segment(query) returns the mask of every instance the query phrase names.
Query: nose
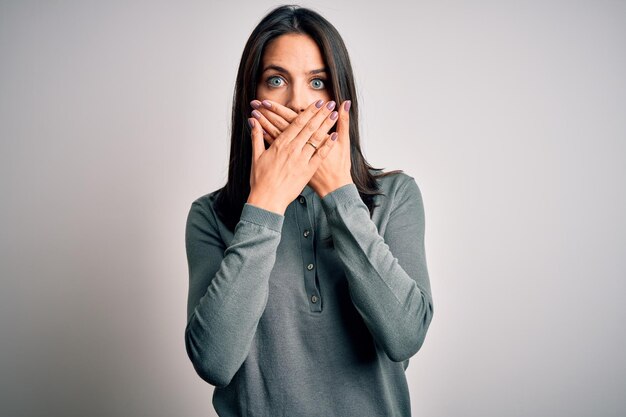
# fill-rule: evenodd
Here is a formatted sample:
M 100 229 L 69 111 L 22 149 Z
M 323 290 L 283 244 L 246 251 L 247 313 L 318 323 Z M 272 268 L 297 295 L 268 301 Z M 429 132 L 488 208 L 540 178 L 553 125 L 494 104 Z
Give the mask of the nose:
M 300 113 L 304 111 L 308 106 L 315 98 L 311 96 L 312 95 L 299 85 L 301 83 L 295 83 L 295 85 L 290 89 L 288 99 L 285 105 L 296 113 Z

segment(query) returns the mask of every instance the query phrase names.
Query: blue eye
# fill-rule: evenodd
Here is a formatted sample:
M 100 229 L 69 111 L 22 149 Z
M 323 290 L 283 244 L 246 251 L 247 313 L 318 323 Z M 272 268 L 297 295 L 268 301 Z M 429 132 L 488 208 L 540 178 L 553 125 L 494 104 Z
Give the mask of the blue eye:
M 312 88 L 317 89 L 322 89 L 325 87 L 324 82 L 326 81 L 320 78 L 315 78 L 317 79 L 312 80 L 312 83 L 315 83 L 314 87 Z
M 280 87 L 282 84 L 282 78 L 277 76 L 272 76 L 267 79 L 267 84 L 271 87 Z
M 285 82 L 283 78 L 276 75 L 268 77 L 266 81 L 267 85 L 271 88 L 277 88 L 283 86 L 284 82 Z M 316 78 L 311 81 L 312 87 L 317 90 L 325 89 L 325 84 L 326 80 L 322 78 Z

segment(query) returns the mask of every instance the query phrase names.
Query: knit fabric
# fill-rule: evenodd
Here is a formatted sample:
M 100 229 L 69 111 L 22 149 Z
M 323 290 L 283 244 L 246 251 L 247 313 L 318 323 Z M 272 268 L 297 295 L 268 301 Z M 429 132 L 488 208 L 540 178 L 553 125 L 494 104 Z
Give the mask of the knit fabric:
M 219 416 L 289 417 L 348 416 L 411 416 L 409 392 L 405 374 L 410 358 L 421 348 L 433 316 L 433 304 L 424 246 L 425 220 L 422 196 L 414 177 L 401 173 L 378 179 L 383 196 L 378 196 L 372 219 L 355 185 L 347 184 L 329 193 L 322 199 L 307 185 L 282 215 L 246 203 L 234 232 L 230 232 L 215 213 L 214 205 L 218 190 L 198 198 L 191 205 L 186 224 L 186 247 L 189 270 L 188 321 L 185 331 L 186 350 L 195 370 L 202 379 L 215 386 L 212 402 Z M 334 245 L 325 244 L 330 236 Z

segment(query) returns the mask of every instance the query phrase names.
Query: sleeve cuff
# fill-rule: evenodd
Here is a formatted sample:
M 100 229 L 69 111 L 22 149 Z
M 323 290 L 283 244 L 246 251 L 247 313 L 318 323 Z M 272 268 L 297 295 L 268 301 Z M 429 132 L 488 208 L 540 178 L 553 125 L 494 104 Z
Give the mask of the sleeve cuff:
M 284 215 L 279 214 L 253 205 L 248 203 L 245 203 L 241 214 L 240 221 L 245 221 L 265 227 L 280 233 L 282 232 L 282 227 L 284 220 Z
M 324 196 L 321 200 L 322 205 L 326 213 L 330 213 L 335 210 L 338 206 L 346 204 L 357 200 L 362 202 L 360 195 L 356 186 L 354 183 L 349 183 L 338 188 Z

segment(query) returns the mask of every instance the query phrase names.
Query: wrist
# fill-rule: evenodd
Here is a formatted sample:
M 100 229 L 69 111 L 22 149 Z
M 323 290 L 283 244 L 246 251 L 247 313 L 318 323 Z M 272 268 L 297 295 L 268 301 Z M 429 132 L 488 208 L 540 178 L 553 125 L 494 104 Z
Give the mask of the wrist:
M 324 198 L 328 194 L 348 184 L 353 184 L 352 178 L 346 178 L 342 180 L 333 181 L 333 183 L 319 187 L 315 190 L 320 198 Z
M 246 202 L 247 203 L 260 208 L 282 215 L 286 212 L 286 206 L 277 202 L 275 198 L 262 193 L 251 191 Z

